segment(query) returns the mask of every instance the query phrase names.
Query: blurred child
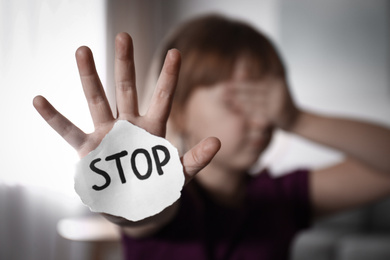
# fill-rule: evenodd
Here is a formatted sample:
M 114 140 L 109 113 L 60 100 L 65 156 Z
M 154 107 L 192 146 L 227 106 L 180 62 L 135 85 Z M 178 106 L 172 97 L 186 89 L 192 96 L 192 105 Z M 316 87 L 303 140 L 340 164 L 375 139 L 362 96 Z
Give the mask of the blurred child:
M 186 181 L 180 200 L 157 215 L 138 222 L 131 222 L 112 216 L 105 217 L 122 226 L 126 259 L 287 259 L 292 240 L 299 231 L 308 227 L 313 219 L 365 204 L 390 195 L 390 131 L 384 127 L 354 120 L 318 115 L 297 107 L 288 91 L 285 68 L 275 48 L 267 38 L 245 23 L 214 15 L 209 15 L 189 21 L 170 34 L 162 49 L 162 54 L 168 53 L 163 63 L 161 56 L 161 73 L 148 110 L 144 116 L 139 116 L 131 38 L 126 33 L 119 34 L 116 39 L 116 91 L 118 118 L 113 117 L 95 68 L 90 50 L 83 46 L 76 52 L 76 56 L 83 86 L 95 127 L 95 132 L 89 135 L 84 133 L 60 114 L 42 97 L 35 97 L 34 104 L 38 111 L 79 153 L 81 158 L 95 148 L 117 119 L 128 120 L 156 135 L 165 136 L 169 113 L 169 136 L 174 136 L 180 149 L 187 151 L 182 158 Z M 248 171 L 269 144 L 276 127 L 321 144 L 337 149 L 346 155 L 344 162 L 319 170 L 298 169 L 275 179 L 266 169 L 255 176 L 248 175 Z

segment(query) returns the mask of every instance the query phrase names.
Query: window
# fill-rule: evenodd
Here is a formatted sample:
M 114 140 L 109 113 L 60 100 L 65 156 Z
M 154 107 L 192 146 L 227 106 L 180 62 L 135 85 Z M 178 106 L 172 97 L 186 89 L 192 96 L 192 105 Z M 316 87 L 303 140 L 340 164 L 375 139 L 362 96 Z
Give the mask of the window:
M 105 82 L 106 42 L 105 0 L 92 1 L 40 1 L 22 0 L 20 1 L 0 1 L 0 75 L 1 100 L 0 105 L 1 116 L 0 139 L 1 148 L 0 152 L 1 162 L 0 183 L 16 184 L 37 185 L 73 193 L 73 167 L 78 158 L 74 150 L 53 131 L 39 115 L 32 106 L 33 97 L 40 94 L 48 98 L 56 108 L 86 132 L 93 130 L 87 106 L 82 91 L 74 55 L 77 48 L 82 45 L 90 46 L 94 53 L 97 69 L 101 77 L 102 82 Z

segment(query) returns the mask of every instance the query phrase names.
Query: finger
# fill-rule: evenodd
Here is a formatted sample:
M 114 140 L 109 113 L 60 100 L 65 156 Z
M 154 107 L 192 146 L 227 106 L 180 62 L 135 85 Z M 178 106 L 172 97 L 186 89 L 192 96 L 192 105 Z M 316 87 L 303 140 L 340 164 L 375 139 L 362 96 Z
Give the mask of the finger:
M 83 88 L 88 104 L 91 116 L 96 129 L 99 125 L 113 120 L 112 113 L 106 96 L 102 85 L 96 70 L 94 61 L 93 56 L 91 50 L 87 47 L 84 46 L 79 48 L 76 52 L 76 58 L 80 76 Z
M 165 60 L 164 65 L 157 83 L 157 85 L 152 98 L 150 106 L 146 115 L 149 118 L 153 121 L 161 124 L 165 124 L 168 118 L 170 112 L 176 86 L 179 74 L 181 58 L 178 50 L 173 49 L 168 52 Z
M 186 181 L 185 180 L 185 185 L 201 170 L 207 165 L 208 165 L 213 158 L 219 150 L 221 146 L 221 143 L 219 139 L 214 137 L 209 137 L 204 140 L 195 146 L 185 154 L 182 158 L 182 162 Z
M 136 86 L 135 71 L 133 49 L 133 45 L 131 37 L 126 33 L 121 33 L 117 35 L 115 43 L 115 69 L 116 91 L 117 108 L 118 108 L 119 115 L 124 115 L 129 114 L 133 116 L 138 116 L 138 110 L 137 95 Z
M 87 135 L 56 110 L 45 98 L 41 96 L 34 97 L 33 104 L 34 106 L 39 113 L 49 125 L 69 143 L 73 147 L 77 150 L 82 146 L 86 139 Z

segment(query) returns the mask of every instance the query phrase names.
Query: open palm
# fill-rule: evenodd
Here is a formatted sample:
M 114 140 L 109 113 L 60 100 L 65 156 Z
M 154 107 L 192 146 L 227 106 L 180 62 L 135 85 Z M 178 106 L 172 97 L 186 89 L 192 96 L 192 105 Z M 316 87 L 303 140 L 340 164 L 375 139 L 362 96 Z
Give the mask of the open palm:
M 169 116 L 180 68 L 180 52 L 173 49 L 168 52 L 147 113 L 141 116 L 138 110 L 138 101 L 135 80 L 135 70 L 133 54 L 133 46 L 131 37 L 125 33 L 121 33 L 116 36 L 115 47 L 115 73 L 117 109 L 118 115 L 115 119 L 96 70 L 92 53 L 88 47 L 80 47 L 76 52 L 76 58 L 82 85 L 88 104 L 95 130 L 90 134 L 86 134 L 60 113 L 42 96 L 35 97 L 33 103 L 36 109 L 52 128 L 60 134 L 78 153 L 81 158 L 97 147 L 106 134 L 110 131 L 117 120 L 126 120 L 144 129 L 150 133 L 165 138 L 167 120 Z M 218 139 L 211 137 L 204 140 L 187 152 L 182 159 L 183 167 L 186 179 L 186 183 L 199 171 L 209 163 L 220 147 L 220 143 Z

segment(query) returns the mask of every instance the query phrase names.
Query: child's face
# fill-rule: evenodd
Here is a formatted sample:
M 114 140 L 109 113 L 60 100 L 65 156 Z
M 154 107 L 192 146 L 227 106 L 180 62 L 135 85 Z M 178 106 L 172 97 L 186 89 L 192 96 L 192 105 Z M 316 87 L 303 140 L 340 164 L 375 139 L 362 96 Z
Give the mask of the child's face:
M 241 68 L 237 67 L 231 81 L 219 83 L 213 86 L 197 88 L 191 95 L 188 102 L 183 115 L 185 132 L 187 136 L 187 144 L 191 147 L 203 139 L 210 136 L 218 137 L 221 141 L 222 145 L 221 149 L 214 158 L 213 163 L 229 169 L 246 170 L 253 165 L 260 155 L 268 145 L 270 141 L 272 133 L 272 128 L 269 122 L 259 115 L 254 121 L 253 113 L 249 114 L 243 111 L 239 111 L 230 105 L 226 97 L 227 92 L 231 84 L 236 84 L 240 85 L 253 84 L 253 81 L 249 81 Z

